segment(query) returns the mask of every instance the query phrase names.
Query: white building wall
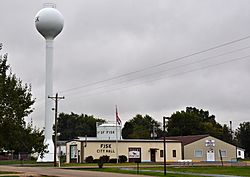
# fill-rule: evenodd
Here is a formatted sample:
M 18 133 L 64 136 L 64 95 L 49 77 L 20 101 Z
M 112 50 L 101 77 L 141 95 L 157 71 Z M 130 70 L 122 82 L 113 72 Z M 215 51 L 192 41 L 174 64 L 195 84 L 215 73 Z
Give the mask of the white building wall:
M 140 148 L 141 152 L 140 156 L 142 162 L 147 162 L 151 161 L 151 149 L 156 149 L 155 156 L 155 161 L 158 162 L 163 162 L 164 157 L 160 155 L 160 151 L 163 151 L 163 141 L 159 141 L 155 140 L 150 141 L 144 140 L 146 141 L 126 141 L 122 140 L 118 142 L 118 144 L 114 141 L 105 141 L 100 140 L 96 141 L 91 141 L 87 142 L 87 146 L 81 146 L 81 142 L 72 141 L 67 143 L 66 148 L 67 146 L 67 163 L 70 163 L 70 159 L 72 155 L 72 152 L 70 152 L 70 146 L 75 145 L 81 157 L 78 157 L 82 160 L 84 160 L 89 156 L 93 156 L 94 159 L 97 159 L 104 155 L 110 156 L 110 158 L 116 158 L 116 145 L 119 145 L 118 146 L 118 155 L 125 155 L 128 159 L 129 155 L 129 148 Z M 167 149 L 166 155 L 167 161 L 173 161 L 173 162 L 177 161 L 181 159 L 181 142 L 167 142 L 166 145 L 166 151 Z M 173 150 L 177 151 L 176 152 L 176 157 L 173 157 Z
M 121 127 L 119 124 L 116 128 L 116 124 L 103 124 L 101 125 L 97 125 L 97 139 L 100 140 L 116 140 L 116 139 L 120 140 L 122 139 L 121 136 Z M 116 135 L 117 133 L 117 137 Z

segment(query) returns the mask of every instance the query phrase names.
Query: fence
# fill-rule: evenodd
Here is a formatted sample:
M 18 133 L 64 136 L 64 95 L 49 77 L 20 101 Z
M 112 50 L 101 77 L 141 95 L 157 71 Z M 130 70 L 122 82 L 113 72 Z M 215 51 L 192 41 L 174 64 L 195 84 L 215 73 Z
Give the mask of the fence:
M 0 156 L 0 160 L 27 160 L 31 159 L 31 154 L 27 153 L 20 153 L 16 154 L 10 153 L 2 153 Z

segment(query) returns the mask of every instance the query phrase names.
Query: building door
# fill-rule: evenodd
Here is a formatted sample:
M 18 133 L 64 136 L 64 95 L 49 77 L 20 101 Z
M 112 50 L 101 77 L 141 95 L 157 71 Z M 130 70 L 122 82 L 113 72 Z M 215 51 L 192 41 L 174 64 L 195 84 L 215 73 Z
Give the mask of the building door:
M 215 161 L 215 155 L 214 150 L 208 150 L 207 153 L 207 160 L 208 162 L 212 162 Z
M 70 163 L 77 163 L 78 154 L 77 145 L 70 145 Z
M 150 154 L 151 160 L 150 158 L 151 162 L 156 162 L 156 149 L 150 149 Z

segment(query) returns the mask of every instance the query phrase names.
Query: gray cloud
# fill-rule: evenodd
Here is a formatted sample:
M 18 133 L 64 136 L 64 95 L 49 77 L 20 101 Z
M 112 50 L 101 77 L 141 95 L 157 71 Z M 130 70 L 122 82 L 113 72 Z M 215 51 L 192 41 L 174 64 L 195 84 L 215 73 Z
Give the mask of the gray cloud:
M 222 123 L 227 123 L 232 119 L 235 128 L 242 121 L 249 121 L 249 86 L 250 62 L 248 58 L 196 71 L 193 70 L 222 62 L 249 55 L 249 49 L 244 50 L 219 57 L 212 57 L 223 53 L 250 46 L 249 39 L 228 46 L 179 61 L 112 80 L 70 91 L 66 90 L 138 70 L 209 48 L 233 40 L 249 35 L 250 3 L 246 0 L 213 0 L 205 1 L 193 0 L 189 1 L 179 0 L 138 0 L 120 1 L 122 0 L 86 1 L 76 0 L 74 1 L 54 1 L 64 17 L 65 25 L 63 31 L 55 40 L 54 77 L 54 91 L 60 91 L 59 95 L 65 95 L 66 99 L 60 102 L 59 108 L 61 112 L 71 112 L 92 114 L 110 120 L 114 120 L 114 107 L 117 103 L 123 122 L 129 119 L 137 113 L 151 115 L 160 122 L 163 115 L 170 115 L 175 111 L 183 109 L 187 106 L 193 106 L 209 110 L 211 114 L 216 115 L 217 120 Z M 9 52 L 9 62 L 14 73 L 26 83 L 32 83 L 32 92 L 37 101 L 34 112 L 31 116 L 38 127 L 43 127 L 44 105 L 45 51 L 44 39 L 37 32 L 34 25 L 34 16 L 42 7 L 43 1 L 20 1 L 11 0 L 1 2 L 1 12 L 5 17 L 0 19 L 0 39 L 4 44 L 4 51 Z M 206 61 L 190 65 L 191 62 L 197 62 L 209 57 Z M 166 71 L 156 74 L 152 74 L 160 71 Z

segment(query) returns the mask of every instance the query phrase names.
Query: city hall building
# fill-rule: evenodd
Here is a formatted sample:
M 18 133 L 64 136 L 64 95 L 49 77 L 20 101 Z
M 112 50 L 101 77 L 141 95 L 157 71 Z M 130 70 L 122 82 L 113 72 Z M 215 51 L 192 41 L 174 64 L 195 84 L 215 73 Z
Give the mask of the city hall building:
M 121 134 L 121 126 L 113 124 L 104 124 L 100 125 L 97 125 L 97 137 L 92 138 L 90 137 L 80 137 L 76 139 L 66 142 L 66 163 L 83 163 L 88 156 L 92 156 L 94 159 L 98 159 L 102 156 L 109 156 L 111 160 L 121 156 L 126 156 L 129 162 L 141 161 L 142 162 L 163 162 L 164 160 L 163 150 L 164 148 L 163 140 L 128 139 L 122 139 Z M 182 158 L 182 149 L 181 141 L 177 140 L 166 140 L 166 160 L 169 161 L 176 162 Z

